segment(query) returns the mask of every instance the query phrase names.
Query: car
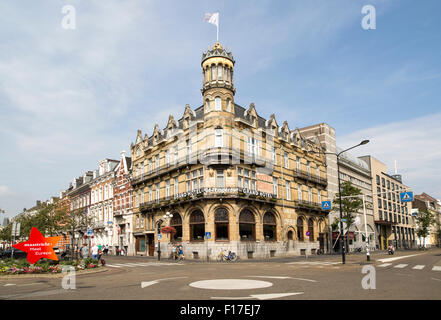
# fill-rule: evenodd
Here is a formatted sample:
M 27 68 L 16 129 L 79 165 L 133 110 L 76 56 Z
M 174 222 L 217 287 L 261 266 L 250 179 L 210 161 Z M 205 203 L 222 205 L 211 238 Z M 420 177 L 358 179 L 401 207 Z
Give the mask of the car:
M 13 254 L 13 258 L 18 259 L 22 258 L 26 258 L 27 257 L 27 253 L 23 251 L 16 249 L 14 249 Z M 2 251 L 0 254 L 1 254 L 0 258 L 2 259 L 11 258 L 12 250 L 10 249 L 9 249 Z

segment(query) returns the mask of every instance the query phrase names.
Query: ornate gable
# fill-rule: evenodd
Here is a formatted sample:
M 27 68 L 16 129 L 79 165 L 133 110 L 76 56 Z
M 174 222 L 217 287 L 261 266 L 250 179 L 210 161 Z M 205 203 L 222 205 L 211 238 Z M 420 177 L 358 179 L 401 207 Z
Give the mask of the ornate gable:
M 250 122 L 252 126 L 257 127 L 257 118 L 258 118 L 254 103 L 251 103 L 248 109 L 244 111 L 244 117 Z

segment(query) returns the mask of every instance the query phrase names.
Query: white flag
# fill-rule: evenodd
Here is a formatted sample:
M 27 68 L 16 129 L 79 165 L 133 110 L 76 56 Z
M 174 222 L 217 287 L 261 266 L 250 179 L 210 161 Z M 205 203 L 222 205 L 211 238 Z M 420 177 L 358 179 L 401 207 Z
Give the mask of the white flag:
M 217 13 L 206 13 L 205 15 L 204 22 L 207 22 L 216 25 L 218 28 L 219 26 L 219 12 L 215 12 Z

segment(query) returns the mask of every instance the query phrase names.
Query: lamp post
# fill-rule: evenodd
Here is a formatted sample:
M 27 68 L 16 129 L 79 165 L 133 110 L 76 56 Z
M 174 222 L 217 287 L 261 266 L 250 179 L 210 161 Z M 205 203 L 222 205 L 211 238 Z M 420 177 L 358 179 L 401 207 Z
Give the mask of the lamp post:
M 345 246 L 344 235 L 343 222 L 342 205 L 341 188 L 340 177 L 339 162 L 339 158 L 341 154 L 359 146 L 367 144 L 370 140 L 363 140 L 363 141 L 359 143 L 359 144 L 352 147 L 346 149 L 342 151 L 337 154 L 333 153 L 336 155 L 337 159 L 337 169 L 338 181 L 339 201 L 340 222 L 340 226 L 341 234 L 344 236 L 340 238 L 340 242 L 342 250 L 342 264 L 345 264 Z
M 160 236 L 161 232 L 160 231 L 162 222 L 165 222 L 167 219 L 167 222 L 170 218 L 174 217 L 172 216 L 174 215 L 169 212 L 166 212 L 163 216 L 164 221 L 162 219 L 158 220 L 158 228 L 157 232 L 158 240 L 158 261 L 160 261 L 161 252 L 160 243 Z

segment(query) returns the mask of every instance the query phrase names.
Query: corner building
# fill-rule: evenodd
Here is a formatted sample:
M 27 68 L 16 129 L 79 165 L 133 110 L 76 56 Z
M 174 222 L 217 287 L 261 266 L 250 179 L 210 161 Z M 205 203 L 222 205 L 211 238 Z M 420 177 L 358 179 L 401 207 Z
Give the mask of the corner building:
M 286 121 L 280 127 L 273 114 L 268 121 L 258 115 L 253 103 L 246 109 L 234 102 L 235 91 L 233 76 L 235 62 L 231 53 L 227 51 L 217 42 L 213 47 L 202 55 L 203 83 L 202 87 L 203 105 L 194 110 L 187 105 L 181 118 L 177 121 L 170 115 L 166 127 L 162 129 L 155 125 L 152 136 L 143 136 L 139 129 L 136 140 L 131 146 L 132 162 L 132 182 L 134 196 L 133 221 L 133 234 L 135 238 L 135 253 L 139 255 L 156 255 L 158 250 L 158 228 L 161 232 L 159 243 L 162 257 L 169 257 L 173 244 L 182 245 L 187 259 L 214 259 L 222 249 L 234 251 L 243 259 L 309 254 L 314 254 L 318 248 L 327 251 L 327 211 L 321 210 L 321 201 L 327 200 L 325 158 L 317 141 L 303 139 L 297 130 L 290 130 Z M 167 212 L 174 216 L 165 218 Z M 164 233 L 172 228 L 173 233 Z

